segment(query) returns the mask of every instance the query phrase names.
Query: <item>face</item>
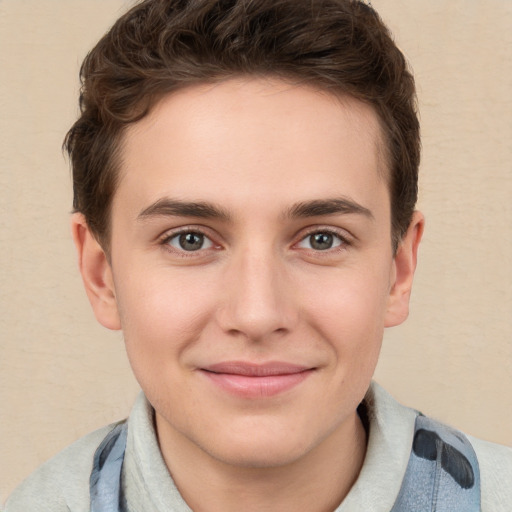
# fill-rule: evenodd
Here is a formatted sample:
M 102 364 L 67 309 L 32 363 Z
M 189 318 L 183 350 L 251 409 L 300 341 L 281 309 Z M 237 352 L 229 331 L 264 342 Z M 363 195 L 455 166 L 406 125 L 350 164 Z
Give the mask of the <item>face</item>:
M 405 319 L 419 229 L 408 235 L 395 257 L 392 252 L 390 203 L 378 119 L 371 108 L 350 98 L 339 98 L 311 89 L 271 80 L 242 79 L 189 88 L 164 98 L 149 116 L 130 127 L 125 134 L 120 181 L 114 198 L 112 214 L 111 265 L 103 262 L 92 302 L 99 320 L 108 327 L 123 329 L 128 355 L 137 379 L 155 409 L 160 441 L 177 439 L 213 459 L 245 466 L 273 466 L 298 460 L 344 430 L 352 422 L 374 372 L 385 327 Z

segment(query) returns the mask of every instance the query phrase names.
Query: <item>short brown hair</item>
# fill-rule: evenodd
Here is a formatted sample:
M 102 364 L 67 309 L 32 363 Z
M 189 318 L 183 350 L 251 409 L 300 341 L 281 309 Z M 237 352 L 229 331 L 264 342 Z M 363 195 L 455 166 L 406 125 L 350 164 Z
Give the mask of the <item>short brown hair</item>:
M 119 171 L 121 140 L 125 126 L 144 117 L 159 98 L 166 94 L 192 84 L 217 81 L 240 75 L 270 75 L 330 91 L 334 94 L 347 94 L 373 106 L 380 119 L 386 144 L 392 217 L 392 239 L 395 248 L 409 225 L 416 202 L 420 144 L 414 81 L 403 55 L 394 43 L 389 31 L 373 8 L 359 0 L 145 0 L 134 7 L 118 20 L 87 56 L 81 67 L 80 116 L 67 134 L 64 144 L 72 164 L 74 191 L 73 210 L 83 213 L 89 226 L 104 248 L 109 248 L 110 211 Z

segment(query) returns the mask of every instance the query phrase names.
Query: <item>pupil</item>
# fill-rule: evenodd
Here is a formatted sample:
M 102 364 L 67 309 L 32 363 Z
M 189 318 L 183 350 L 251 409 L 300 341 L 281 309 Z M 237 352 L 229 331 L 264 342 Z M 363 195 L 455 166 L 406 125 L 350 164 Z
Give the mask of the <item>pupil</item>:
M 201 249 L 203 244 L 204 236 L 200 234 L 196 233 L 188 233 L 180 235 L 179 240 L 180 245 L 184 250 L 191 251 L 195 251 Z
M 310 236 L 310 242 L 312 247 L 317 250 L 326 250 L 331 248 L 333 244 L 333 237 L 331 234 L 323 233 L 318 233 Z

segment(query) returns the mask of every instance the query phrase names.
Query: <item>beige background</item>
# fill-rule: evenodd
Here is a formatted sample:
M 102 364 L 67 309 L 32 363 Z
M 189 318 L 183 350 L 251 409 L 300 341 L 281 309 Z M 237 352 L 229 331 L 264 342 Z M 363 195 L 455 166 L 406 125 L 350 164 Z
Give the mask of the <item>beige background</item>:
M 424 144 L 420 207 L 428 218 L 409 322 L 387 333 L 377 377 L 398 399 L 480 437 L 512 446 L 512 34 L 512 4 L 511 0 L 373 0 L 374 5 L 389 24 L 416 71 L 420 99 Z M 122 0 L 0 0 L 0 418 L 0 504 L 21 479 L 47 458 L 86 432 L 127 415 L 138 388 L 129 370 L 120 333 L 110 333 L 96 325 L 81 287 L 68 228 L 71 193 L 68 167 L 59 146 L 76 113 L 78 67 L 87 50 L 129 3 Z

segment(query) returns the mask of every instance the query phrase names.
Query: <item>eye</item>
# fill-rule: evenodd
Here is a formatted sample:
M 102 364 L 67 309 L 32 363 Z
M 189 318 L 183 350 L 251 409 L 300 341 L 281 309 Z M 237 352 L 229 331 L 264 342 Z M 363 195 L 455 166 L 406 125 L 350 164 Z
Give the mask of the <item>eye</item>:
M 165 240 L 166 244 L 171 246 L 176 249 L 182 251 L 192 252 L 212 248 L 214 243 L 202 233 L 193 231 L 179 233 L 170 237 Z
M 345 240 L 338 235 L 327 231 L 321 231 L 319 232 L 311 233 L 300 241 L 298 247 L 306 249 L 312 249 L 316 251 L 324 251 L 338 247 L 345 243 Z

